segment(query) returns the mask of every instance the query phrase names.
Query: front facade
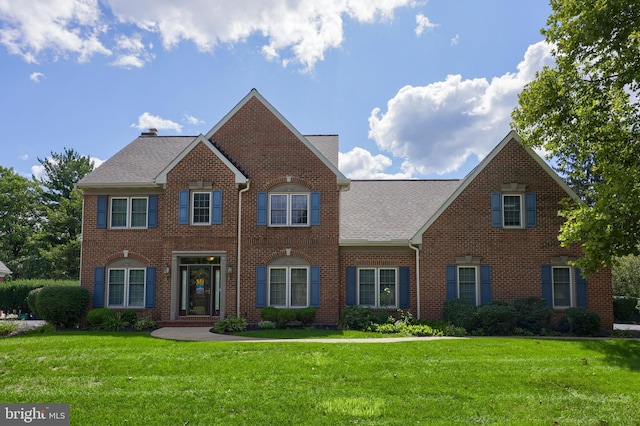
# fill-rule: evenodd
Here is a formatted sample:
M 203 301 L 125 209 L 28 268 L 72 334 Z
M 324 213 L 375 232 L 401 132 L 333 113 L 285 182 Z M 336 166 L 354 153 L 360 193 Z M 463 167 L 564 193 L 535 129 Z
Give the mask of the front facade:
M 139 310 L 164 325 L 210 325 L 224 317 L 245 317 L 250 324 L 259 322 L 262 307 L 292 308 L 315 307 L 317 324 L 337 325 L 343 306 L 355 304 L 407 309 L 420 318 L 438 319 L 446 298 L 463 297 L 477 304 L 534 295 L 545 297 L 558 312 L 568 306 L 584 305 L 599 312 L 605 324 L 612 324 L 610 272 L 602 271 L 586 280 L 567 262 L 580 256 L 580 251 L 561 248 L 556 237 L 562 220 L 557 215 L 559 201 L 572 193 L 533 151 L 523 148 L 513 132 L 465 179 L 434 181 L 350 181 L 337 169 L 338 140 L 336 135 L 303 136 L 254 89 L 206 135 L 162 137 L 152 130 L 143 134 L 77 184 L 84 194 L 81 284 L 93 294 L 93 307 Z

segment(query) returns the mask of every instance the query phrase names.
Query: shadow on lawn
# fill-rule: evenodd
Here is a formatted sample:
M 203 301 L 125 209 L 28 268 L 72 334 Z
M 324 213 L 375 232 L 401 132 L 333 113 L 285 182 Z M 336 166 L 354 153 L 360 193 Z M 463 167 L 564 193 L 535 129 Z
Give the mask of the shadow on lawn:
M 640 371 L 640 341 L 635 339 L 624 340 L 617 339 L 613 340 L 585 340 L 581 341 L 583 347 L 589 350 L 604 353 L 603 361 L 609 364 L 617 367 L 626 368 L 635 371 Z

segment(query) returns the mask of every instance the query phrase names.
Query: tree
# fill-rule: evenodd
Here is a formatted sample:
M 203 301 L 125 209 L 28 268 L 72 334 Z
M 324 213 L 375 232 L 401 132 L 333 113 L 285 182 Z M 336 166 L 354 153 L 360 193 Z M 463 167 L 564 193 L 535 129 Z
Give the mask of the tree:
M 39 180 L 44 189 L 44 197 L 48 204 L 58 204 L 61 198 L 70 199 L 76 183 L 87 174 L 93 170 L 93 163 L 88 156 L 83 156 L 71 149 L 65 148 L 63 153 L 57 153 L 51 152 L 51 157 L 44 159 L 37 158 L 44 169 L 44 177 Z
M 545 67 L 519 96 L 519 105 L 512 114 L 514 129 L 520 133 L 527 145 L 547 149 L 558 161 L 559 171 L 577 190 L 584 202 L 577 204 L 567 201 L 560 212 L 566 219 L 559 236 L 563 247 L 581 243 L 584 257 L 574 262 L 587 274 L 612 265 L 617 257 L 640 252 L 638 243 L 640 236 L 640 83 L 640 0 L 551 0 L 552 12 L 542 33 L 554 48 L 555 67 Z
M 30 242 L 34 234 L 38 229 L 41 219 L 41 192 L 38 184 L 15 173 L 13 169 L 0 166 L 0 257 L 13 272 L 15 277 L 24 276 L 27 269 L 26 264 L 33 253 Z

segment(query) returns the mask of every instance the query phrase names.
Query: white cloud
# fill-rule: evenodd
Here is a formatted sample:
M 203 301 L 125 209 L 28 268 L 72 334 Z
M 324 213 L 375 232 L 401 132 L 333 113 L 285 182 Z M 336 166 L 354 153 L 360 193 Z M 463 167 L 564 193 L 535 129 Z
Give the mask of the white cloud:
M 509 132 L 510 113 L 517 104 L 517 95 L 544 65 L 552 65 L 551 47 L 543 41 L 528 47 L 523 61 L 518 64 L 516 73 L 507 73 L 490 81 L 484 78 L 464 79 L 459 75 L 449 75 L 445 80 L 424 86 L 404 86 L 387 104 L 387 110 L 384 114 L 380 108 L 374 108 L 369 119 L 370 130 L 369 137 L 375 141 L 379 149 L 405 160 L 404 168 L 425 175 L 434 173 L 441 174 L 456 171 L 472 154 L 481 159 Z
M 151 115 L 149 112 L 145 112 L 139 116 L 137 124 L 132 124 L 131 127 L 137 128 L 141 130 L 146 130 L 152 128 L 160 130 L 173 130 L 177 132 L 181 132 L 183 126 L 179 124 L 170 120 L 164 119 L 158 116 Z
M 416 35 L 420 36 L 425 30 L 430 30 L 440 25 L 438 24 L 432 23 L 427 16 L 426 16 L 422 14 L 418 14 L 417 16 L 416 14 L 416 20 L 417 26 L 415 30 Z
M 453 47 L 454 46 L 458 45 L 459 41 L 459 34 L 457 34 L 451 39 L 450 43 Z
M 41 78 L 46 78 L 44 74 L 39 72 L 34 72 L 29 76 L 30 80 L 36 83 L 39 83 Z
M 147 51 L 140 34 L 135 34 L 131 36 L 122 35 L 116 36 L 116 46 L 113 48 L 116 52 L 116 59 L 110 64 L 115 66 L 128 69 L 135 68 L 142 68 L 147 63 L 152 61 L 155 56 Z M 151 44 L 149 48 L 153 48 Z
M 361 23 L 371 23 L 392 18 L 394 10 L 400 7 L 413 5 L 414 0 L 329 0 L 321 2 L 314 0 L 301 0 L 293 2 L 286 0 L 268 0 L 257 2 L 250 0 L 236 0 L 232 2 L 211 2 L 207 0 L 193 0 L 185 5 L 171 0 L 106 0 L 113 13 L 121 22 L 135 25 L 142 30 L 158 33 L 165 49 L 171 49 L 183 41 L 191 41 L 202 52 L 211 52 L 221 44 L 231 45 L 244 42 L 252 35 L 260 35 L 268 41 L 261 49 L 267 59 L 280 61 L 284 65 L 294 62 L 301 64 L 306 71 L 312 69 L 317 61 L 323 60 L 326 51 L 340 46 L 344 40 L 343 19 L 347 17 Z
M 41 180 L 46 178 L 46 174 L 44 166 L 42 164 L 32 165 L 31 170 L 32 176 L 37 180 Z M 95 157 L 89 157 L 90 161 L 93 163 L 95 169 L 105 161 Z M 56 162 L 52 158 L 48 157 L 45 159 L 50 162 Z M 29 156 L 24 156 L 27 157 Z
M 97 38 L 106 31 L 106 27 L 101 21 L 101 11 L 97 0 L 32 0 L 28 1 L 20 0 L 2 0 L 0 4 L 0 44 L 4 45 L 10 54 L 20 55 L 27 63 L 37 63 L 39 55 L 44 51 L 50 51 L 56 56 L 66 57 L 71 54 L 75 55 L 79 62 L 86 62 L 95 54 L 111 55 L 111 52 Z
M 22 154 L 24 155 L 20 155 L 19 158 L 24 161 L 28 160 L 29 159 L 29 155 L 27 154 Z
M 384 173 L 384 170 L 388 168 L 392 165 L 392 160 L 388 157 L 381 154 L 373 155 L 368 151 L 360 147 L 356 147 L 346 153 L 339 153 L 339 161 L 340 171 L 347 177 L 351 179 L 402 179 L 411 177 L 411 170 L 405 170 L 403 166 L 403 173 L 392 174 Z
M 204 124 L 204 121 L 201 120 L 193 116 L 188 114 L 184 114 L 184 121 L 185 121 L 189 124 L 193 125 Z

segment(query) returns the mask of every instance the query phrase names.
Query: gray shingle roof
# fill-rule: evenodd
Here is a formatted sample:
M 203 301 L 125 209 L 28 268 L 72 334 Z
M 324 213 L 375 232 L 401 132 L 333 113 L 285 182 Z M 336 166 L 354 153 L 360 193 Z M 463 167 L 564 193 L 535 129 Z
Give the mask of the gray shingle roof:
M 305 135 L 305 138 L 315 146 L 321 154 L 325 156 L 334 166 L 338 167 L 339 138 L 338 135 Z
M 408 241 L 445 202 L 461 184 L 464 180 L 352 180 L 349 191 L 341 192 L 340 236 L 341 242 L 364 240 L 376 242 Z
M 174 159 L 194 140 L 195 136 L 170 136 L 148 137 L 140 136 L 78 182 L 79 187 L 95 185 L 118 185 L 151 184 L 161 171 Z

